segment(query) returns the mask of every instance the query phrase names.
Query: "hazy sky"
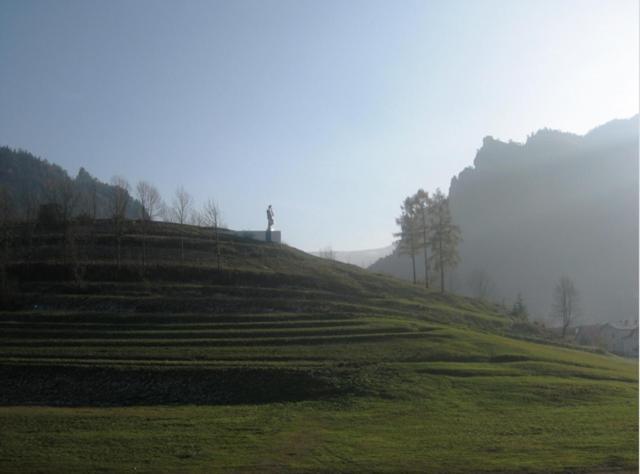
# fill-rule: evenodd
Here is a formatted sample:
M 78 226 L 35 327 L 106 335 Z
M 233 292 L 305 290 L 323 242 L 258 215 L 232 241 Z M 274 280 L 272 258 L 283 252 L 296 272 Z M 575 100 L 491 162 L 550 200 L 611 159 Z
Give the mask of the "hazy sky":
M 543 126 L 581 133 L 611 119 L 631 116 L 638 111 L 639 10 L 637 0 L 527 0 L 412 1 L 396 0 L 116 1 L 0 1 L 0 144 L 24 149 L 65 167 L 73 176 L 82 165 L 103 181 L 121 173 L 133 184 L 141 178 L 156 184 L 167 200 L 180 183 L 200 202 L 211 196 L 219 202 L 228 226 L 239 229 L 266 228 L 265 208 L 272 203 L 285 242 L 308 251 L 329 245 L 342 250 L 388 246 L 402 199 L 419 188 L 447 190 L 451 177 L 472 163 L 484 135 L 521 141 Z

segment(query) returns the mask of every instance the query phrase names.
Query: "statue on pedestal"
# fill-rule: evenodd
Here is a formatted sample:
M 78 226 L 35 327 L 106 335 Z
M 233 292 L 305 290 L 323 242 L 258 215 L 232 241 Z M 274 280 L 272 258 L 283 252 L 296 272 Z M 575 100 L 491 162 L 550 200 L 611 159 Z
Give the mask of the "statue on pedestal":
M 273 210 L 272 205 L 269 205 L 266 212 L 267 214 L 268 225 L 266 233 L 266 240 L 267 242 L 271 242 L 271 234 L 275 221 L 274 219 L 275 215 Z

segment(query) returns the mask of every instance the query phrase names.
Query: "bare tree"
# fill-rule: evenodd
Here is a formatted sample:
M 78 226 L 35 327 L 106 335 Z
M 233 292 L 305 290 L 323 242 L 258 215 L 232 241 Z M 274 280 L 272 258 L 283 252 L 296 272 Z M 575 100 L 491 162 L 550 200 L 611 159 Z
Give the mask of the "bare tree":
M 141 219 L 144 221 L 152 221 L 156 219 L 160 213 L 162 200 L 160 194 L 155 186 L 145 181 L 139 181 L 136 187 L 136 193 L 141 205 Z
M 121 266 L 121 243 L 124 233 L 126 213 L 130 198 L 130 186 L 127 180 L 120 176 L 114 176 L 111 181 L 111 185 L 113 186 L 113 193 L 111 197 L 111 216 L 113 223 L 117 250 L 116 251 L 118 268 Z
M 221 251 L 219 239 L 219 229 L 223 224 L 222 222 L 220 209 L 216 201 L 210 198 L 205 203 L 202 210 L 201 215 L 205 226 L 212 227 L 215 243 L 216 253 L 217 269 L 220 270 L 221 266 Z
M 163 200 L 161 200 L 160 205 L 159 203 L 158 210 L 156 216 L 156 220 L 161 221 L 167 222 L 171 222 L 172 221 L 171 214 L 171 209 L 169 205 Z
M 514 319 L 518 320 L 522 320 L 526 321 L 528 318 L 528 310 L 521 293 L 518 293 L 517 297 L 511 309 L 510 314 Z
M 146 240 L 148 223 L 158 217 L 162 207 L 162 202 L 160 194 L 154 186 L 145 181 L 139 181 L 136 187 L 136 193 L 141 205 L 142 248 L 142 262 L 143 268 L 146 264 Z
M 201 213 L 203 218 L 204 225 L 211 227 L 214 229 L 221 227 L 224 225 L 222 221 L 220 209 L 216 201 L 210 198 L 206 201 L 204 205 Z
M 204 227 L 205 225 L 205 218 L 202 210 L 197 209 L 193 209 L 189 216 L 187 223 L 191 224 L 192 225 L 200 227 Z
M 171 217 L 173 221 L 182 225 L 186 224 L 193 210 L 193 197 L 185 190 L 183 186 L 179 186 L 176 190 L 171 209 Z M 184 236 L 181 235 L 180 243 L 181 253 L 181 260 L 184 260 Z
M 55 210 L 58 212 L 63 232 L 63 262 L 65 266 L 69 265 L 68 269 L 76 282 L 81 283 L 84 272 L 84 270 L 80 262 L 81 258 L 80 253 L 81 249 L 78 237 L 78 227 L 73 219 L 77 212 L 81 198 L 80 188 L 76 184 L 76 182 L 65 176 L 54 182 L 54 186 L 52 190 L 53 202 L 55 206 Z
M 193 197 L 185 190 L 183 186 L 179 186 L 176 190 L 174 198 L 172 202 L 171 211 L 171 221 L 181 224 L 186 224 L 193 209 Z
M 318 256 L 325 259 L 332 260 L 336 260 L 336 256 L 335 252 L 330 245 L 318 251 Z
M 472 294 L 475 298 L 486 299 L 491 296 L 494 290 L 494 284 L 489 274 L 483 269 L 475 268 L 470 274 L 467 280 L 468 285 L 472 292 Z
M 55 194 L 55 201 L 59 208 L 63 225 L 66 228 L 76 209 L 77 204 L 79 200 L 79 195 L 73 181 L 69 178 L 60 180 L 56 185 Z
M 88 179 L 78 179 L 85 174 L 88 175 L 82 167 L 76 179 L 76 185 L 79 189 L 79 193 L 82 209 L 79 217 L 81 218 L 80 222 L 86 225 L 78 227 L 78 233 L 82 232 L 82 237 L 88 250 L 94 248 L 97 234 L 97 228 L 96 223 L 98 216 L 99 197 L 98 192 L 98 179 L 91 177 Z M 82 285 L 84 281 L 84 277 L 86 273 L 86 264 L 81 266 L 80 259 L 81 248 L 74 239 L 70 249 L 73 261 L 72 270 L 76 284 Z M 83 257 L 88 258 L 88 253 L 84 253 Z
M 71 219 L 76 209 L 80 196 L 73 181 L 66 176 L 64 176 L 48 183 L 48 190 L 49 200 L 52 205 L 56 222 L 62 227 L 62 251 L 63 263 L 67 264 L 69 246 L 73 244 L 69 241 L 73 238 L 73 233 L 70 228 L 71 224 Z
M 579 303 L 579 295 L 572 280 L 567 276 L 562 276 L 559 280 L 554 290 L 551 314 L 552 317 L 561 321 L 562 327 L 562 337 L 564 338 L 567 330 L 575 321 L 580 316 Z

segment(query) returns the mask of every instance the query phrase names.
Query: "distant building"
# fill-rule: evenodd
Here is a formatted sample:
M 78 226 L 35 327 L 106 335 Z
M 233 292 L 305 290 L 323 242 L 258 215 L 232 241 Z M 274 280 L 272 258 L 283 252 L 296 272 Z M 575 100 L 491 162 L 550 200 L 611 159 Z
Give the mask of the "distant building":
M 638 327 L 637 322 L 631 325 L 628 320 L 622 323 L 608 323 L 595 325 L 583 326 L 576 328 L 575 336 L 575 340 L 578 344 L 599 347 L 616 354 L 629 357 L 638 357 Z

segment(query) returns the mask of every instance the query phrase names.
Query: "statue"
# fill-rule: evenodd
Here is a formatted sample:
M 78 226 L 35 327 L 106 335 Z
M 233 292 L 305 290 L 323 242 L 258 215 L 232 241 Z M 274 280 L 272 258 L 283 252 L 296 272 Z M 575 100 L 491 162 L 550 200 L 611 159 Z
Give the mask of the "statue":
M 274 223 L 275 222 L 274 217 L 275 215 L 271 205 L 269 205 L 266 212 L 267 214 L 268 225 L 266 233 L 266 240 L 267 242 L 271 242 L 271 234 Z

